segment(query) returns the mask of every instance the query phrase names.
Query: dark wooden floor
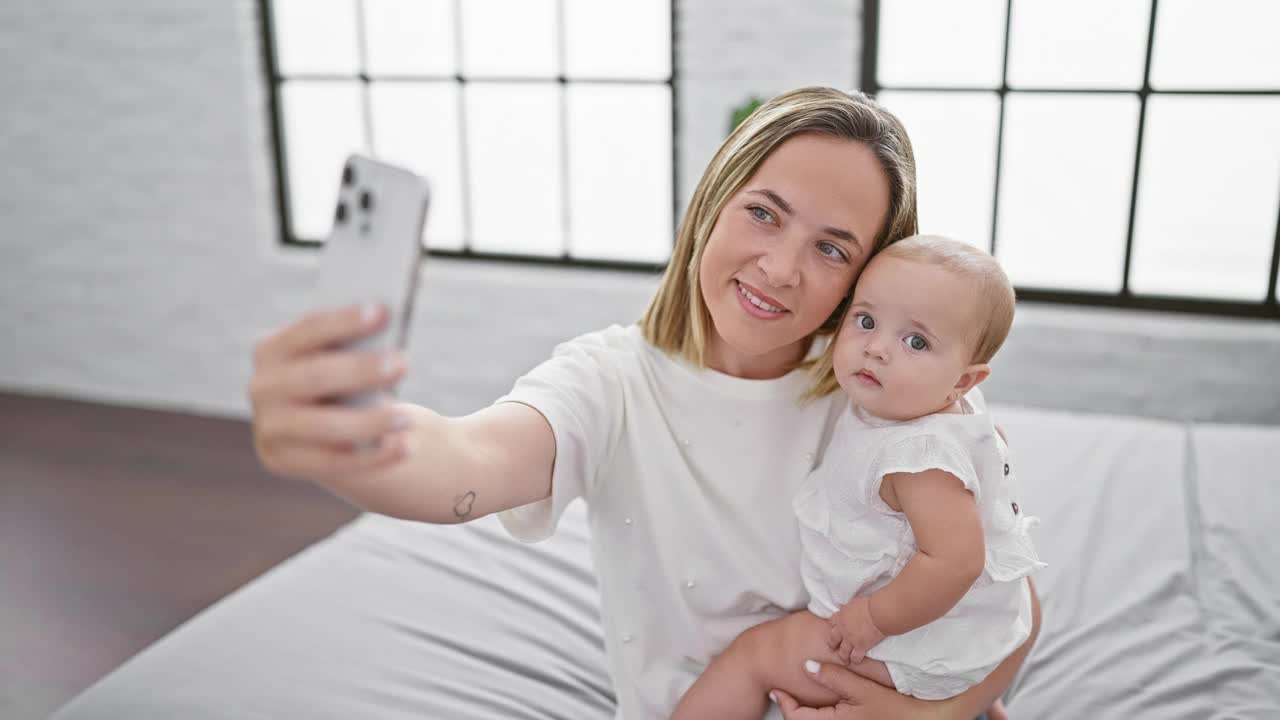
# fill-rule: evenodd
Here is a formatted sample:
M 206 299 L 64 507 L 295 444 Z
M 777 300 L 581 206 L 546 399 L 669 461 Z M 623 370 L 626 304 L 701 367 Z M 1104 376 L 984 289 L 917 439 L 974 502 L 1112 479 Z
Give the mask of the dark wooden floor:
M 0 393 L 0 719 L 19 720 L 43 718 L 120 663 L 221 597 L 355 517 L 355 509 L 313 487 L 272 479 L 256 464 L 247 424 L 241 422 Z

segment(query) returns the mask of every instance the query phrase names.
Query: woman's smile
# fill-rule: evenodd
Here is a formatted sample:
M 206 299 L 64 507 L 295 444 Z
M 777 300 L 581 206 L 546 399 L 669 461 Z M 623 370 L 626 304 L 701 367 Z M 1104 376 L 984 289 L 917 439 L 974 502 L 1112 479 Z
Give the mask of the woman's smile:
M 739 303 L 747 313 L 753 317 L 768 320 L 780 319 L 791 312 L 779 301 L 764 293 L 755 287 L 736 279 L 735 283 Z

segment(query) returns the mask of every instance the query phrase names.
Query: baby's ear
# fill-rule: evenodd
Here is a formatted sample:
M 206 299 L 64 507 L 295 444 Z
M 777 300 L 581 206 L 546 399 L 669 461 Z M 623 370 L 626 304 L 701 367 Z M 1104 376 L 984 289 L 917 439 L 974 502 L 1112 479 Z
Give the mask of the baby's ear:
M 957 397 L 961 397 L 988 378 L 990 374 L 990 368 L 988 364 L 984 363 L 978 363 L 968 366 L 962 373 L 955 384 L 953 391 Z

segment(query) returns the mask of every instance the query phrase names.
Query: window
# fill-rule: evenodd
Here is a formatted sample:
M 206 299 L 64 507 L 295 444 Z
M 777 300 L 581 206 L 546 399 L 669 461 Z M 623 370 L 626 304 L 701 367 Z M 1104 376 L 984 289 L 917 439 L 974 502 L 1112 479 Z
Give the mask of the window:
M 1025 299 L 1280 318 L 1277 283 L 1280 250 L 1280 106 L 1280 4 L 1265 0 L 1081 0 L 1046 2 L 1042 0 L 865 0 L 862 85 L 902 118 L 914 142 L 918 162 L 921 231 L 952 235 L 993 250 Z
M 328 235 L 342 161 L 351 152 L 360 152 L 411 168 L 430 179 L 434 195 L 423 242 L 432 253 L 590 264 L 657 266 L 671 253 L 676 203 L 671 0 L 315 0 L 262 0 L 261 8 L 270 74 L 283 237 L 287 243 L 317 245 Z

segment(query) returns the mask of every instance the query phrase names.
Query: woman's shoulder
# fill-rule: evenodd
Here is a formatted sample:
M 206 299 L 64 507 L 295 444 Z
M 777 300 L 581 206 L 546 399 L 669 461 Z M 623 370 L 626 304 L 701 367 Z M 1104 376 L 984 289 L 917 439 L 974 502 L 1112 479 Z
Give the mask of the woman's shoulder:
M 638 325 L 633 323 L 628 325 L 612 324 L 604 328 L 584 333 L 558 344 L 557 349 L 578 347 L 589 348 L 609 348 L 621 350 L 634 350 L 647 344 Z
M 612 325 L 603 329 L 585 333 L 555 345 L 552 353 L 518 378 L 515 387 L 544 386 L 562 391 L 572 388 L 580 388 L 589 393 L 605 392 L 627 377 L 635 375 L 641 362 L 636 359 L 642 352 L 644 341 L 636 326 Z
M 576 356 L 589 357 L 598 362 L 609 365 L 623 363 L 640 355 L 648 346 L 638 325 L 622 325 L 614 324 L 602 329 L 585 333 L 557 344 L 552 354 L 555 357 L 571 357 Z

